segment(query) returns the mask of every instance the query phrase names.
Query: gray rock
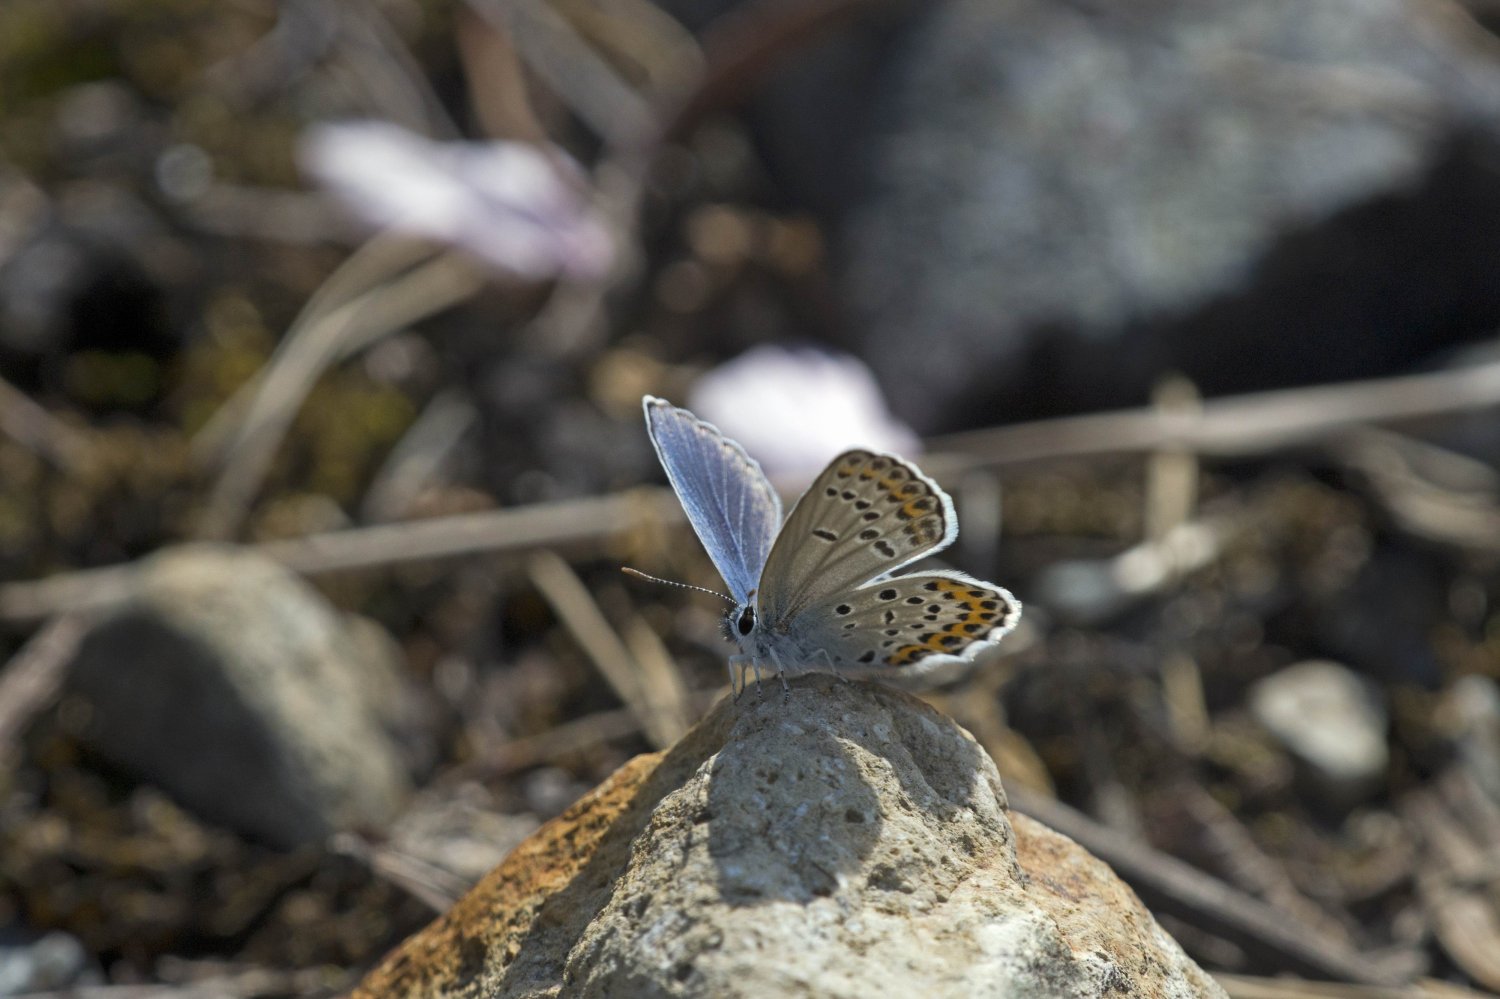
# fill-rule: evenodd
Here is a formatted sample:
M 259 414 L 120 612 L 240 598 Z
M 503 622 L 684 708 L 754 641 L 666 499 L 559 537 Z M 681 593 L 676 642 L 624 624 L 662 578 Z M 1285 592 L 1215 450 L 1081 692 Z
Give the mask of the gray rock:
M 1250 691 L 1250 710 L 1258 722 L 1271 732 L 1306 769 L 1334 805 L 1349 806 L 1382 787 L 1389 756 L 1386 738 L 1387 713 L 1371 683 L 1336 662 L 1306 661 L 1286 668 L 1257 682 Z
M 0 942 L 0 996 L 14 996 L 65 989 L 78 986 L 102 984 L 102 976 L 79 941 L 67 933 L 54 930 L 28 943 Z
M 1486 335 L 1500 317 L 1500 297 L 1481 262 L 1500 252 L 1499 157 L 1500 66 L 1483 52 L 1484 32 L 1429 0 L 1163 0 L 1147 4 L 1118 0 L 951 0 L 923 6 L 878 80 L 846 98 L 873 127 L 859 139 L 861 174 L 843 181 L 850 195 L 833 240 L 852 328 L 900 414 L 924 430 L 1080 405 L 1139 404 L 1152 380 L 1166 369 L 1184 370 L 1210 393 L 1397 370 L 1455 340 Z
M 1470 675 L 1461 678 L 1454 683 L 1446 698 L 1448 708 L 1455 722 L 1455 736 L 1460 764 L 1472 778 L 1496 803 L 1500 803 L 1500 685 L 1488 676 Z
M 202 817 L 282 847 L 320 839 L 332 830 L 387 820 L 409 795 L 409 779 L 394 732 L 402 692 L 389 642 L 372 639 L 367 629 L 354 628 L 309 585 L 276 563 L 234 548 L 195 546 L 162 553 L 143 566 L 132 594 L 93 627 L 82 643 L 68 679 L 69 698 L 84 710 L 63 711 L 63 718 L 81 718 L 79 736 L 107 760 L 164 789 Z
M 451 910 L 396 951 L 355 990 L 355 997 L 600 997 L 903 996 L 1028 999 L 1130 995 L 1202 999 L 1225 993 L 1185 955 L 1112 871 L 1071 841 L 1007 810 L 1004 791 L 991 760 L 958 725 L 908 694 L 813 674 L 795 679 L 789 704 L 778 695 L 721 704 L 670 751 L 636 760 L 520 846 Z

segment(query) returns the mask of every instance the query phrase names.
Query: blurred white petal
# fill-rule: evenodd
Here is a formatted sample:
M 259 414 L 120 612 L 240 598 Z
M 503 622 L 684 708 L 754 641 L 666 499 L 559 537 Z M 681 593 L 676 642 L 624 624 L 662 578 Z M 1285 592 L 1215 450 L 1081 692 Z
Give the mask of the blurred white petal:
M 922 448 L 916 433 L 891 415 L 871 371 L 858 359 L 814 349 L 792 349 L 769 345 L 757 347 L 700 377 L 690 396 L 690 409 L 742 444 L 772 477 L 809 478 L 819 472 L 830 459 L 853 446 L 913 456 Z
M 547 279 L 561 274 L 577 278 L 601 277 L 611 264 L 612 250 L 609 234 L 587 203 L 585 176 L 565 153 L 516 142 L 434 142 L 393 124 L 371 121 L 316 125 L 303 134 L 298 160 L 305 171 L 341 199 L 361 219 L 375 228 L 395 230 L 460 247 L 503 271 L 528 279 Z

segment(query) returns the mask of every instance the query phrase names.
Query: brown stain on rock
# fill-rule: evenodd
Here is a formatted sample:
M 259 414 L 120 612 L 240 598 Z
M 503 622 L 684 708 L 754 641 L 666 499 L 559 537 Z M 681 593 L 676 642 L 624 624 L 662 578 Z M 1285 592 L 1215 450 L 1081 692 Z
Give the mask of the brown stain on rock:
M 1109 866 L 1069 838 L 1022 813 L 1008 811 L 1014 833 L 1018 862 L 1029 879 L 1027 893 L 1033 903 L 1055 921 L 1065 942 L 1075 954 L 1094 952 L 1108 955 L 1118 967 L 1133 970 L 1140 987 L 1126 992 L 1148 999 L 1165 994 L 1155 987 L 1160 970 L 1156 951 L 1127 945 L 1153 936 L 1167 937 L 1138 896 Z M 1209 975 L 1193 964 L 1183 969 L 1205 996 L 1222 994 Z
M 390 953 L 349 995 L 349 999 L 415 999 L 419 997 L 479 995 L 478 989 L 506 968 L 507 992 L 524 991 L 528 983 L 541 992 L 561 977 L 562 968 L 539 962 L 537 967 L 510 968 L 511 962 L 526 961 L 529 955 L 567 953 L 567 946 L 536 946 L 539 937 L 549 937 L 558 943 L 577 938 L 602 904 L 615 877 L 627 862 L 629 845 L 663 795 L 682 783 L 699 762 L 723 744 L 732 715 L 720 709 L 712 712 L 668 751 L 637 756 L 527 839 L 446 912 Z M 618 827 L 623 835 L 608 836 Z

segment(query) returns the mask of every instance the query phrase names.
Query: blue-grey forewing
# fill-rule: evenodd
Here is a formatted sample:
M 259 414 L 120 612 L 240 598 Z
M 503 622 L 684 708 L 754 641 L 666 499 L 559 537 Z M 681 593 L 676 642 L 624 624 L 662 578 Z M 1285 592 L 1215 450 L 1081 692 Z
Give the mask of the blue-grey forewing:
M 643 404 L 648 431 L 660 461 L 694 529 L 737 602 L 747 603 L 759 584 L 759 577 L 781 522 L 781 500 L 759 466 L 740 445 L 722 434 L 716 427 L 657 397 L 645 396 Z

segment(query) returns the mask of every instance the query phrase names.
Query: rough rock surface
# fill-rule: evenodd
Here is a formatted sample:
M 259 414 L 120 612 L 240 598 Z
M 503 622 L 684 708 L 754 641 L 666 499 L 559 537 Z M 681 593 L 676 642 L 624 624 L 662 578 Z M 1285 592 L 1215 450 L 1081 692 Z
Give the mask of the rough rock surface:
M 1009 811 L 994 765 L 968 735 L 934 709 L 901 692 L 813 675 L 796 680 L 789 705 L 778 696 L 721 705 L 667 753 L 639 757 L 523 844 L 442 917 L 387 958 L 355 991 L 357 997 L 734 996 L 1193 997 L 1223 996 L 1218 986 L 1186 957 L 1112 871 L 1071 841 Z
M 102 756 L 139 777 L 161 787 L 202 816 L 282 847 L 320 838 L 335 829 L 387 820 L 410 793 L 410 781 L 394 733 L 400 696 L 399 678 L 388 648 L 353 626 L 311 587 L 284 568 L 257 555 L 228 548 L 193 546 L 162 553 L 145 566 L 131 595 L 96 624 L 82 642 L 69 674 L 68 695 L 81 709 L 64 713 L 81 720 L 79 735 Z

